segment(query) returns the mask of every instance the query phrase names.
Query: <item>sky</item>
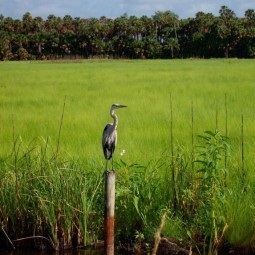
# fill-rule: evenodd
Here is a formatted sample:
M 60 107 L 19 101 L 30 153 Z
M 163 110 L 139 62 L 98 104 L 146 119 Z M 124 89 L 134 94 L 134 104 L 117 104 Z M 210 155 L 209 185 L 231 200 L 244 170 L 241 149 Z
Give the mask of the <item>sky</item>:
M 45 19 L 51 14 L 56 16 L 63 17 L 70 14 L 73 18 L 77 17 L 84 18 L 99 18 L 104 15 L 108 18 L 114 18 L 119 17 L 124 14 L 131 16 L 133 15 L 139 17 L 145 15 L 149 17 L 155 14 L 156 11 L 165 11 L 169 10 L 176 14 L 180 19 L 194 17 L 197 12 L 201 11 L 207 13 L 212 13 L 217 16 L 222 5 L 225 5 L 234 12 L 239 17 L 243 17 L 246 10 L 249 9 L 255 9 L 255 0 L 0 0 L 0 13 L 5 17 L 11 17 L 15 19 L 22 19 L 24 13 L 30 12 L 33 17 L 39 16 Z

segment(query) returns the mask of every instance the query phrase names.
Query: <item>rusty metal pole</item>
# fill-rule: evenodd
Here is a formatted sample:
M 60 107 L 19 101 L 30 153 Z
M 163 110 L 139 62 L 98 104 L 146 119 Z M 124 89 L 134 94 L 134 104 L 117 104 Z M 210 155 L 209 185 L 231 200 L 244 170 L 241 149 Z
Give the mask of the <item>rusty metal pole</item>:
M 104 239 L 105 243 L 105 254 L 108 255 L 114 255 L 114 221 L 115 201 L 115 172 L 114 170 L 110 171 L 106 170 L 105 173 L 105 212 L 104 219 L 105 235 Z

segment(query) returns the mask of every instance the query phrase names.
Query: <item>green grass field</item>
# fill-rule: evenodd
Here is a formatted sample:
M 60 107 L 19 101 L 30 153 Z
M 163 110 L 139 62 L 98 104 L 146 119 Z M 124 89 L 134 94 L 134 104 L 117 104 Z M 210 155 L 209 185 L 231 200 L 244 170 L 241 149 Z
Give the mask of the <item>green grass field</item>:
M 234 142 L 238 142 L 241 131 L 241 116 L 244 115 L 245 134 L 250 142 L 254 143 L 254 118 L 255 110 L 254 96 L 255 92 L 254 79 L 255 63 L 251 60 L 185 60 L 163 61 L 89 61 L 73 63 L 53 62 L 9 62 L 0 64 L 1 79 L 0 96 L 0 118 L 1 124 L 0 135 L 2 143 L 0 151 L 1 155 L 9 154 L 12 144 L 13 134 L 21 136 L 25 144 L 30 143 L 36 137 L 50 138 L 54 146 L 56 143 L 64 101 L 66 95 L 66 103 L 60 141 L 61 149 L 75 157 L 95 160 L 99 163 L 103 159 L 101 149 L 101 134 L 105 124 L 111 121 L 109 114 L 110 105 L 116 102 L 128 105 L 127 109 L 118 111 L 119 119 L 119 139 L 116 154 L 116 159 L 123 148 L 126 152 L 122 159 L 131 162 L 145 162 L 158 157 L 169 148 L 170 138 L 170 97 L 172 97 L 173 125 L 173 131 L 175 142 L 189 145 L 191 140 L 191 114 L 193 102 L 194 120 L 194 133 L 199 134 L 205 130 L 213 130 L 216 126 L 216 111 L 218 111 L 218 129 L 225 131 L 225 94 L 227 94 L 228 123 L 229 135 Z
M 144 61 L 120 60 L 91 60 L 72 62 L 0 62 L 1 81 L 0 86 L 0 155 L 1 159 L 0 180 L 0 211 L 2 226 L 11 233 L 22 234 L 22 215 L 27 215 L 28 226 L 38 225 L 36 231 L 31 228 L 31 235 L 37 234 L 50 236 L 57 243 L 56 225 L 63 227 L 67 240 L 74 231 L 74 225 L 81 233 L 83 242 L 87 244 L 102 237 L 102 174 L 104 170 L 104 159 L 101 146 L 101 136 L 105 124 L 112 121 L 109 115 L 109 110 L 112 103 L 126 104 L 128 108 L 116 111 L 119 118 L 118 135 L 118 143 L 114 156 L 118 173 L 117 179 L 116 204 L 117 239 L 129 239 L 137 243 L 143 237 L 147 240 L 152 238 L 165 209 L 169 212 L 164 234 L 186 240 L 195 239 L 195 233 L 211 237 L 209 249 L 217 249 L 216 241 L 223 235 L 233 245 L 253 245 L 255 238 L 248 230 L 243 231 L 243 225 L 249 226 L 253 232 L 255 203 L 253 198 L 255 183 L 254 175 L 255 141 L 255 80 L 255 60 L 148 60 Z M 224 169 L 224 139 L 217 135 L 206 143 L 200 141 L 197 135 L 205 135 L 204 130 L 219 131 L 225 136 L 226 126 L 231 150 Z M 197 145 L 202 149 L 197 156 L 203 166 L 202 172 L 198 172 L 199 166 L 192 167 L 192 150 L 198 150 Z M 59 134 L 62 113 L 63 117 L 60 135 Z M 56 157 L 58 142 L 60 148 Z M 226 179 L 223 170 L 228 172 Z M 237 206 L 242 200 L 242 207 Z M 178 212 L 173 216 L 173 209 Z M 126 154 L 120 155 L 124 149 Z

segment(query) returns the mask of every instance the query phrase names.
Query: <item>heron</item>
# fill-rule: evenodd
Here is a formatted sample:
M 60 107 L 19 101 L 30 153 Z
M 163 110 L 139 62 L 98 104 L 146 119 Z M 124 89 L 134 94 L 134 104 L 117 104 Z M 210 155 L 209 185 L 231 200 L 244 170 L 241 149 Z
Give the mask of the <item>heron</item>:
M 102 146 L 104 154 L 104 156 L 106 160 L 106 169 L 107 171 L 107 166 L 108 160 L 112 159 L 112 171 L 113 169 L 113 155 L 117 141 L 117 134 L 118 118 L 114 111 L 117 109 L 127 107 L 126 105 L 114 104 L 113 104 L 110 109 L 110 115 L 113 119 L 113 123 L 108 123 L 105 127 L 103 131 L 102 140 Z

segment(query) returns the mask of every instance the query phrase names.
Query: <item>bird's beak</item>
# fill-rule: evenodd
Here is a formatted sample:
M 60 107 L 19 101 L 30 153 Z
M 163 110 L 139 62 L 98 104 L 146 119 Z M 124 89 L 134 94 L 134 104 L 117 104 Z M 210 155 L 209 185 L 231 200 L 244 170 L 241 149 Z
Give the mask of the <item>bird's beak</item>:
M 126 105 L 119 105 L 118 108 L 128 107 Z

